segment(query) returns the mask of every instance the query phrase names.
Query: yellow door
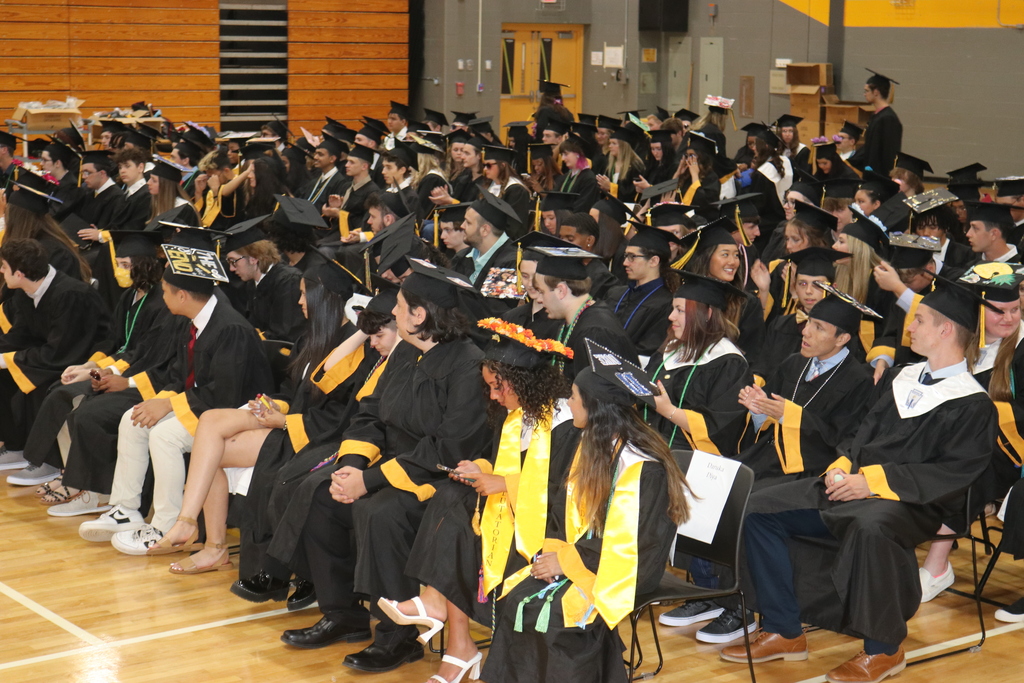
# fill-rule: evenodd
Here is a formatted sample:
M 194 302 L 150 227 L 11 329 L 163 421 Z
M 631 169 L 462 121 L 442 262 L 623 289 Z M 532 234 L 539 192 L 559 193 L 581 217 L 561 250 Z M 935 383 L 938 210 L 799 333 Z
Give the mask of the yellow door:
M 516 121 L 530 121 L 540 102 L 539 80 L 547 80 L 570 86 L 562 89 L 564 106 L 575 116 L 580 110 L 583 62 L 583 27 L 579 25 L 504 24 L 502 32 L 501 87 L 501 126 Z

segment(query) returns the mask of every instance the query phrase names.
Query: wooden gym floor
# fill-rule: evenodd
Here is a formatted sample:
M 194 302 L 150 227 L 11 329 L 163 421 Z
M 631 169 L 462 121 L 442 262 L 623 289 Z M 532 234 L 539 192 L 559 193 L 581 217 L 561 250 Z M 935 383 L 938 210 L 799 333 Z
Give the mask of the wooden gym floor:
M 0 507 L 4 542 L 0 551 L 0 681 L 6 683 L 68 681 L 88 683 L 184 681 L 211 682 L 262 681 L 372 681 L 382 683 L 424 681 L 435 671 L 440 657 L 430 654 L 422 661 L 385 675 L 355 673 L 340 664 L 345 654 L 364 648 L 365 643 L 339 644 L 320 650 L 302 651 L 286 647 L 278 640 L 282 630 L 310 626 L 320 618 L 316 608 L 288 614 L 282 603 L 250 604 L 227 592 L 237 573 L 228 571 L 192 576 L 171 576 L 166 566 L 179 556 L 147 558 L 121 555 L 108 544 L 88 543 L 78 537 L 77 528 L 83 517 L 60 519 L 48 517 L 33 495 L 34 487 L 16 488 L 1 484 Z M 955 680 L 959 683 L 1019 681 L 1024 670 L 1024 624 L 1001 624 L 993 619 L 994 606 L 984 606 L 989 637 L 981 653 L 968 653 L 907 669 L 897 680 L 929 682 Z M 953 645 L 977 641 L 978 624 L 970 600 L 947 593 L 924 605 L 911 624 L 906 650 L 919 656 Z M 663 683 L 699 681 L 742 682 L 749 679 L 745 666 L 719 661 L 715 647 L 696 643 L 693 628 L 660 628 L 667 666 L 656 678 Z M 812 654 L 807 662 L 757 665 L 758 679 L 764 683 L 807 683 L 824 680 L 824 673 L 859 652 L 859 641 L 819 630 L 808 635 Z M 1024 594 L 1024 566 L 1002 557 L 986 589 L 986 597 L 1009 603 Z M 960 589 L 969 590 L 970 548 L 961 548 L 952 557 Z M 649 625 L 641 625 L 642 643 L 651 646 Z

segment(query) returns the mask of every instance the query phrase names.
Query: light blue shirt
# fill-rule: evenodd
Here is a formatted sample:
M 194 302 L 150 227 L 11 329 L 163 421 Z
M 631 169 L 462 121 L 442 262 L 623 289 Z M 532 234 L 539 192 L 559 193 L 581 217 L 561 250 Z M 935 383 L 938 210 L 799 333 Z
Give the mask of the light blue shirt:
M 474 267 L 470 277 L 470 282 L 475 284 L 478 276 L 480 275 L 482 269 L 498 249 L 508 241 L 508 234 L 502 233 L 501 235 L 488 251 L 482 254 L 475 248 L 471 249 L 470 256 L 473 260 Z
M 841 363 L 849 354 L 849 349 L 845 347 L 832 356 L 824 360 L 820 360 L 817 358 L 813 358 L 806 374 L 803 379 L 808 382 L 814 377 L 825 373 L 833 369 Z M 751 413 L 751 418 L 756 430 L 759 430 L 767 418 L 765 414 L 757 414 Z M 777 422 L 782 423 L 781 417 Z

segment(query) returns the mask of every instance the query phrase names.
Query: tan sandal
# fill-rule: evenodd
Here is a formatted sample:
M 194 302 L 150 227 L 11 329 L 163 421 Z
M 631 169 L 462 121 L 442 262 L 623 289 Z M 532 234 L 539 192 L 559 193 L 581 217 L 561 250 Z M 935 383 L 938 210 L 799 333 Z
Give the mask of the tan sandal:
M 190 556 L 179 562 L 171 565 L 169 568 L 169 573 L 180 575 L 190 575 L 225 570 L 233 569 L 234 566 L 228 555 L 226 562 L 203 567 L 197 566 Z M 227 544 L 213 544 L 212 547 L 220 550 L 224 550 L 228 548 Z M 178 568 L 174 568 L 177 563 Z
M 184 543 L 176 544 L 172 544 L 165 535 L 159 542 L 147 548 L 146 555 L 153 556 L 172 554 L 182 552 L 192 552 L 202 550 L 204 545 L 196 542 L 198 538 L 198 525 L 195 519 L 182 516 L 178 516 L 177 520 L 190 524 L 196 528 Z

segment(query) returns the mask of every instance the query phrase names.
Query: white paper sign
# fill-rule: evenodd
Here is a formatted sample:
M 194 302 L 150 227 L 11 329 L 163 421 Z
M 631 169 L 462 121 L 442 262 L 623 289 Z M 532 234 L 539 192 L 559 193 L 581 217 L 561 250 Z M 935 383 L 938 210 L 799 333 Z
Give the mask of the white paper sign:
M 603 66 L 604 62 L 604 51 L 591 51 L 591 66 Z
M 740 465 L 739 461 L 700 451 L 694 451 L 686 476 L 693 495 L 687 494 L 690 510 L 689 520 L 678 526 L 677 533 L 707 544 L 712 544 L 723 511 Z
M 604 67 L 617 69 L 624 67 L 624 46 L 605 46 L 604 51 Z

